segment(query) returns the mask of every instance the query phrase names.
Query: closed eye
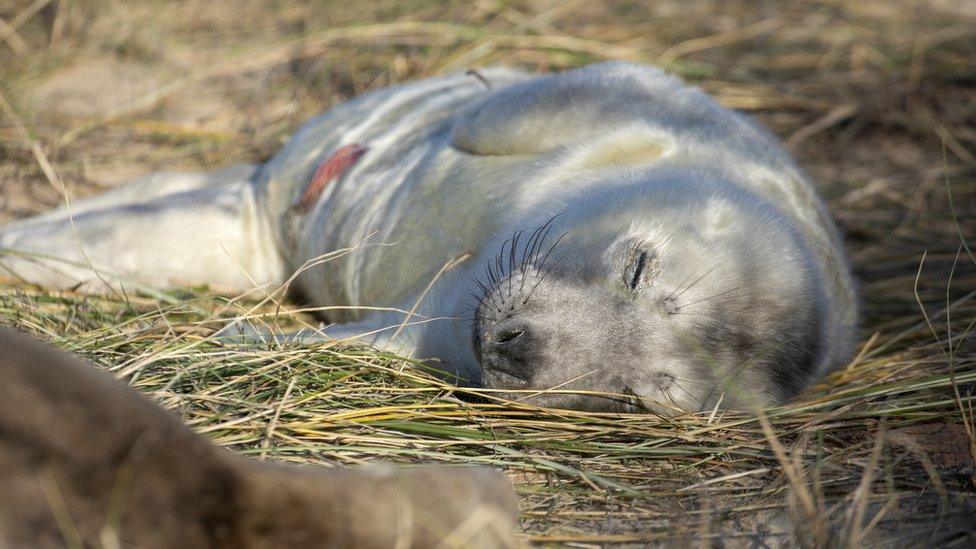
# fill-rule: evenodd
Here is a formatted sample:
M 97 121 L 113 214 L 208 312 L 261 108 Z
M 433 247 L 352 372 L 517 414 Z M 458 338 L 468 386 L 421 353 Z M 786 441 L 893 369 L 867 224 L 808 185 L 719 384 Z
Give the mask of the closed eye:
M 642 250 L 636 259 L 636 261 L 633 274 L 629 283 L 629 286 L 632 291 L 637 289 L 647 262 L 647 251 Z

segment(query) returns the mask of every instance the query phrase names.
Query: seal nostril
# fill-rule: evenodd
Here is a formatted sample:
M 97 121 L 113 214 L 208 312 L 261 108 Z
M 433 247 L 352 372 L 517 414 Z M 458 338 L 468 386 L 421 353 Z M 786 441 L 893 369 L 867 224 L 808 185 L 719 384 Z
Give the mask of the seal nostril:
M 496 337 L 496 344 L 505 344 L 515 340 L 524 334 L 523 330 L 512 329 L 514 330 L 505 330 L 500 332 Z

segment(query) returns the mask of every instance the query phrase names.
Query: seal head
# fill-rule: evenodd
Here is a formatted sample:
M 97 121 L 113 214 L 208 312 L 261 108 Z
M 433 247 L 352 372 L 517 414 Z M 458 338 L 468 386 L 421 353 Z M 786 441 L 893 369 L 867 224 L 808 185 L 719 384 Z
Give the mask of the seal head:
M 701 183 L 678 171 L 668 174 L 632 173 L 622 181 L 601 185 L 605 195 L 600 201 L 578 200 L 588 206 L 570 209 L 529 232 L 521 232 L 499 245 L 478 285 L 480 292 L 474 318 L 472 340 L 486 387 L 501 390 L 504 397 L 550 407 L 627 411 L 649 410 L 670 414 L 683 410 L 707 410 L 715 406 L 744 408 L 773 402 L 796 393 L 814 373 L 820 334 L 820 274 L 804 249 L 806 244 L 791 222 L 761 198 L 732 184 Z

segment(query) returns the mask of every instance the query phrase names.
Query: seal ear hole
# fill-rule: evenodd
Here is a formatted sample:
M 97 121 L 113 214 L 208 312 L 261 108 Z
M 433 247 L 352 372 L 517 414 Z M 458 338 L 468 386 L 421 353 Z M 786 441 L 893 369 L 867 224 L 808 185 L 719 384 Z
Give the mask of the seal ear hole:
M 704 227 L 705 234 L 711 238 L 717 238 L 733 230 L 737 225 L 736 211 L 731 205 L 724 201 L 720 200 L 712 200 L 708 205 L 705 211 L 706 213 Z

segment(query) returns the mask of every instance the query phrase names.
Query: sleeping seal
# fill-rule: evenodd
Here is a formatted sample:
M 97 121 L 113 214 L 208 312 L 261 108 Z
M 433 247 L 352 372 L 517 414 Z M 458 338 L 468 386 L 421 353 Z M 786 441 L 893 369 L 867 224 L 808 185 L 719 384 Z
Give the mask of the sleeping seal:
M 773 137 L 747 119 L 720 106 L 702 92 L 655 68 L 616 61 L 550 75 L 531 75 L 503 68 L 429 79 L 371 92 L 309 121 L 266 165 L 237 167 L 210 174 L 158 174 L 93 199 L 3 228 L 0 238 L 6 270 L 28 281 L 52 287 L 83 286 L 94 291 L 137 283 L 154 287 L 199 282 L 234 290 L 280 284 L 301 269 L 294 285 L 313 304 L 330 308 L 331 327 L 308 337 L 363 337 L 376 346 L 431 359 L 462 383 L 482 384 L 514 399 L 546 406 L 598 410 L 698 410 L 772 403 L 790 396 L 850 356 L 857 314 L 854 287 L 836 228 L 814 190 Z M 341 256 L 315 261 L 338 249 Z

